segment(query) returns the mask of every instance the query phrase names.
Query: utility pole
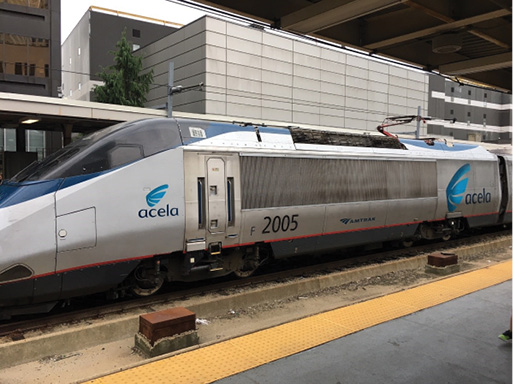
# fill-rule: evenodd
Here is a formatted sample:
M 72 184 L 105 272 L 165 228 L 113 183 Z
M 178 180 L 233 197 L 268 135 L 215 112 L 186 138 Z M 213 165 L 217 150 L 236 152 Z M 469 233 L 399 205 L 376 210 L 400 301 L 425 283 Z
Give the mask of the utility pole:
M 174 81 L 174 62 L 169 62 L 168 85 L 168 91 L 167 96 L 168 94 L 167 104 L 168 118 L 172 117 L 173 107 L 173 102 L 172 98 L 173 94 L 198 88 L 202 90 L 204 83 L 202 82 L 197 85 L 187 86 L 185 87 L 180 85 L 176 86 L 173 85 Z
M 417 119 L 416 117 L 417 122 L 416 131 L 416 139 L 419 139 L 420 137 L 420 123 L 422 119 L 421 116 L 421 106 L 418 106 Z
M 168 93 L 167 104 L 168 118 L 172 117 L 173 104 L 172 103 L 172 92 L 174 80 L 174 62 L 170 61 L 172 62 L 169 62 L 168 75 Z

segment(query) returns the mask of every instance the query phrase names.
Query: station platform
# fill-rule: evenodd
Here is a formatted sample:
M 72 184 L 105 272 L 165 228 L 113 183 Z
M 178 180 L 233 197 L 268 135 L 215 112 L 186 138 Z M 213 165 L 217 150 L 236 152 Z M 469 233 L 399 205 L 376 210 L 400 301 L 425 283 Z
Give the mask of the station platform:
M 376 382 L 395 383 L 512 383 L 512 343 L 499 340 L 497 336 L 508 328 L 512 307 L 512 262 L 510 260 L 489 267 L 448 277 L 434 282 L 320 314 L 166 358 L 90 381 L 95 384 L 134 383 L 215 383 L 219 384 L 310 383 L 372 383 Z

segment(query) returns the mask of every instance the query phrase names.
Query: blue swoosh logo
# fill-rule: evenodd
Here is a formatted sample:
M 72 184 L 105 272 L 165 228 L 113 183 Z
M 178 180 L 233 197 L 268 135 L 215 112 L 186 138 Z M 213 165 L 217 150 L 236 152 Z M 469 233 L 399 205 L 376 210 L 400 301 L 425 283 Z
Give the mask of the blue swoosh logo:
M 167 191 L 169 185 L 165 184 L 158 187 L 149 192 L 146 197 L 146 201 L 149 207 L 153 207 L 158 204 L 165 195 Z
M 446 190 L 447 202 L 449 212 L 454 212 L 463 199 L 465 190 L 466 190 L 468 182 L 468 177 L 464 177 L 470 170 L 470 164 L 467 163 L 460 168 L 454 175 L 450 181 L 448 185 Z

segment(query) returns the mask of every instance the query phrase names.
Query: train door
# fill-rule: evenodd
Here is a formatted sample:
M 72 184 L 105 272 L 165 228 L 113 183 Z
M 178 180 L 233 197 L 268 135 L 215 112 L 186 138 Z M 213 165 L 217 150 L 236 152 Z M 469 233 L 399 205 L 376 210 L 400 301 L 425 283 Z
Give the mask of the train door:
M 509 187 L 510 181 L 508 178 L 510 174 L 511 170 L 508 170 L 508 165 L 504 157 L 499 156 L 499 171 L 500 175 L 501 195 L 501 202 L 499 210 L 499 217 L 498 222 L 500 223 L 504 222 L 507 211 L 511 211 L 511 192 Z
M 224 247 L 236 245 L 239 241 L 240 217 L 240 195 L 239 164 L 238 155 L 222 154 L 207 154 L 195 152 L 185 152 L 184 157 L 186 170 L 185 175 L 186 224 L 185 245 L 186 252 L 191 252 L 203 250 L 218 252 Z
M 210 235 L 223 235 L 226 230 L 228 212 L 227 195 L 227 186 L 225 182 L 225 160 L 221 158 L 209 158 L 207 161 L 207 183 L 206 187 L 207 219 L 207 229 Z

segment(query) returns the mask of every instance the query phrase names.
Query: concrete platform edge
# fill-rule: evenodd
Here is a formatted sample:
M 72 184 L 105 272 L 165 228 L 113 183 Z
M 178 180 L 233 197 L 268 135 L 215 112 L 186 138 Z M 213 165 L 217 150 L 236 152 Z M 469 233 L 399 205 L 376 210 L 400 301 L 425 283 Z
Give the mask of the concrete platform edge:
M 74 327 L 67 330 L 0 345 L 0 370 L 9 367 L 51 356 L 65 354 L 100 344 L 107 343 L 134 336 L 138 331 L 139 315 L 132 315 L 126 317 L 78 328 Z M 222 297 L 209 302 L 193 304 L 189 302 L 175 304 L 185 306 L 200 317 L 214 316 L 226 313 L 231 309 L 247 306 L 248 302 L 254 305 L 268 301 L 289 298 L 340 285 L 365 278 L 384 274 L 402 269 L 410 269 L 423 268 L 427 262 L 427 254 L 403 260 L 399 260 L 318 277 L 309 278 L 237 295 Z M 459 254 L 460 261 L 464 261 L 466 257 L 482 252 L 511 246 L 511 239 L 503 239 L 478 246 L 461 248 L 450 252 Z

